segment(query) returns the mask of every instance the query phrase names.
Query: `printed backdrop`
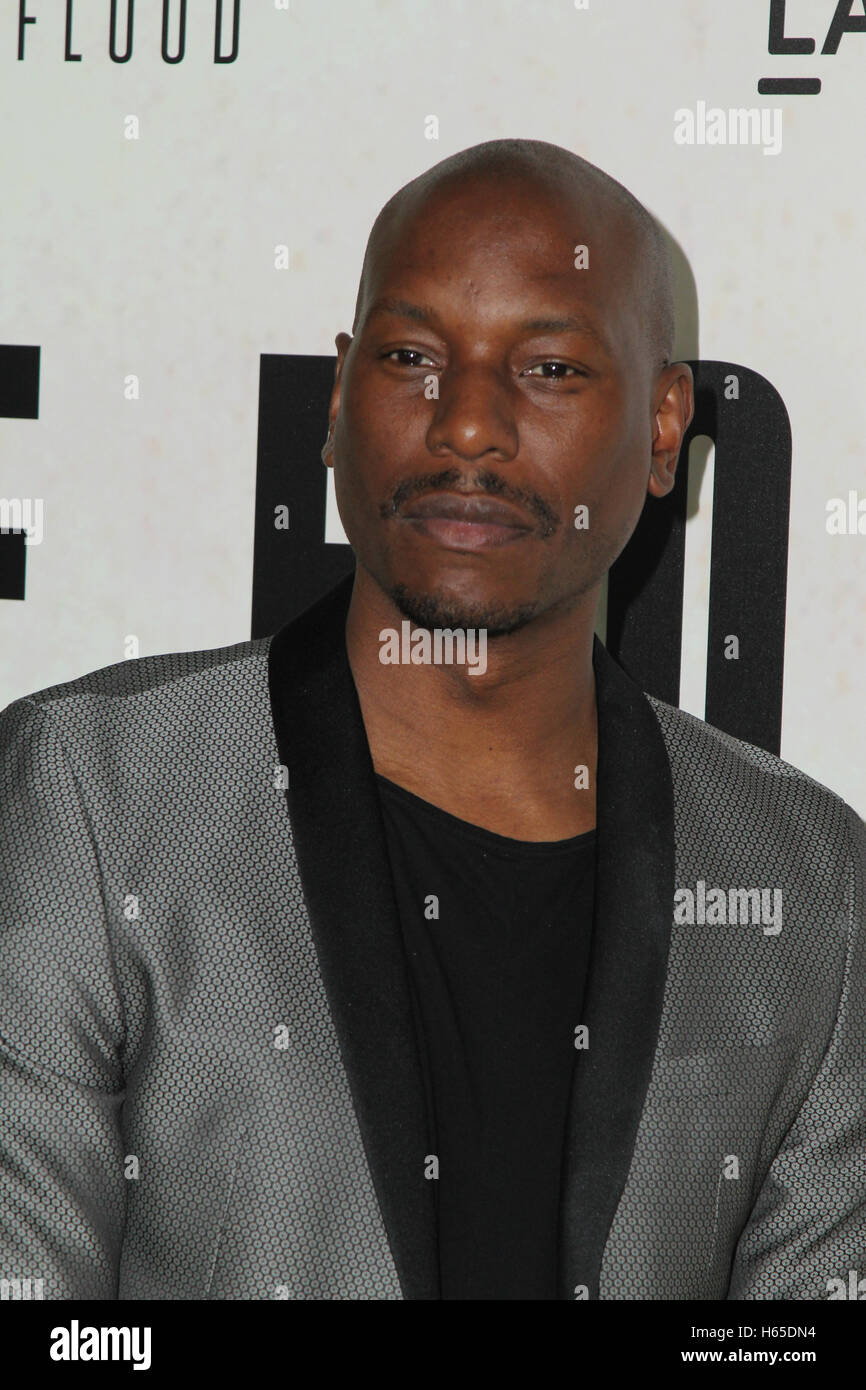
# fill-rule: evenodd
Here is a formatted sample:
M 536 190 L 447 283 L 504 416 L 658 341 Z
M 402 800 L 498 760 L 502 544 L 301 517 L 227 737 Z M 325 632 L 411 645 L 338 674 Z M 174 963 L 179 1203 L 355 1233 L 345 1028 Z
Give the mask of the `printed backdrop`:
M 741 672 L 778 704 L 782 755 L 866 812 L 866 766 L 862 750 L 866 395 L 861 384 L 866 294 L 860 251 L 866 196 L 861 148 L 866 92 L 866 10 L 862 0 L 438 0 L 54 0 L 0 0 L 0 703 L 130 656 L 230 644 L 274 629 L 351 562 L 319 458 L 335 333 L 350 329 L 364 243 L 377 210 L 398 187 L 450 153 L 485 139 L 518 136 L 551 140 L 587 157 L 627 185 L 661 221 L 671 239 L 677 278 L 680 356 L 698 365 L 708 393 L 683 476 L 684 563 L 679 704 L 726 727 Z M 721 644 L 737 628 L 723 595 L 752 595 L 741 668 L 732 668 Z M 272 508 L 282 500 L 291 509 L 289 530 L 274 531 Z M 723 399 L 728 436 L 712 427 Z

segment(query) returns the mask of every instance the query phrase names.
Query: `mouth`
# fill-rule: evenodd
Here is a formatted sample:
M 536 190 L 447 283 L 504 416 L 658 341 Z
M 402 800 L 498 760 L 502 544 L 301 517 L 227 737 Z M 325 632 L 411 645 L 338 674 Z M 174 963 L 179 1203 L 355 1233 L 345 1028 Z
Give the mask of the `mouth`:
M 517 508 L 501 500 L 475 494 L 436 493 L 415 499 L 398 513 L 398 518 L 429 538 L 448 548 L 463 550 L 478 550 L 510 544 L 531 535 L 535 528 L 527 516 Z

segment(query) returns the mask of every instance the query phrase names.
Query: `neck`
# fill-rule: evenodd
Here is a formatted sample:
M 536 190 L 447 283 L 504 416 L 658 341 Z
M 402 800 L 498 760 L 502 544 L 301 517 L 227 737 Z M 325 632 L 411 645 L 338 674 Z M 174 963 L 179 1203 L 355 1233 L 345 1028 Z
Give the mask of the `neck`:
M 488 640 L 484 671 L 465 665 L 382 663 L 380 633 L 386 627 L 401 632 L 403 616 L 366 571 L 357 566 L 346 626 L 347 653 L 359 700 L 374 768 L 381 775 L 461 818 L 512 838 L 540 841 L 566 838 L 595 827 L 597 724 L 592 651 L 597 588 L 582 596 L 566 611 L 550 610 L 514 633 Z

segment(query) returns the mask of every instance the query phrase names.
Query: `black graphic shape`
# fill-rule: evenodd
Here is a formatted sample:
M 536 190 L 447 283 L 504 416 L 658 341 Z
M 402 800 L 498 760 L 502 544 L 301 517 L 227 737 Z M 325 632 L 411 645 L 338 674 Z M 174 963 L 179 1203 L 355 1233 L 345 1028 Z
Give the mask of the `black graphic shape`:
M 8 418 L 21 418 L 38 419 L 40 352 L 39 346 L 0 345 L 0 416 Z
M 0 345 L 0 417 L 30 419 L 38 419 L 40 352 L 39 346 Z M 0 600 L 23 600 L 25 596 L 26 568 L 26 546 L 23 532 L 0 533 Z
M 716 447 L 711 559 L 705 719 L 714 726 L 776 754 L 780 748 L 785 627 L 791 463 L 791 431 L 787 410 L 777 390 L 760 374 L 730 362 L 692 362 L 696 391 L 695 417 L 683 443 L 676 486 L 665 500 L 648 499 L 634 535 L 609 573 L 607 647 L 648 692 L 675 705 L 679 702 L 685 535 L 685 514 L 689 446 L 696 435 L 709 435 Z M 725 638 L 733 634 L 739 639 L 739 660 L 725 658 Z M 725 382 L 731 376 L 738 377 L 739 399 L 725 400 Z
M 320 458 L 327 431 L 327 413 L 335 366 L 335 357 L 262 354 L 260 361 L 259 414 L 255 514 L 252 637 L 270 634 L 305 609 L 354 568 L 354 555 L 348 544 L 324 544 L 327 488 L 326 469 Z M 289 530 L 276 530 L 274 523 L 276 506 L 289 507 Z
M 819 95 L 823 86 L 820 78 L 763 78 L 759 79 L 757 89 L 759 95 Z

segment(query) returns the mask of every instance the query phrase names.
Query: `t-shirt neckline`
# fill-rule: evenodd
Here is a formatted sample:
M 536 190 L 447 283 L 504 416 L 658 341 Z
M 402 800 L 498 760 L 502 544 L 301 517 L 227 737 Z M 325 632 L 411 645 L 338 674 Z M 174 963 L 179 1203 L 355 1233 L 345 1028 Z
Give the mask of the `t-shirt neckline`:
M 597 832 L 595 828 L 571 837 L 553 841 L 529 841 L 501 835 L 488 829 L 462 819 L 426 800 L 379 773 L 373 772 L 379 789 L 393 799 L 419 811 L 444 829 L 492 849 L 528 857 L 569 854 L 591 846 L 595 840 Z

